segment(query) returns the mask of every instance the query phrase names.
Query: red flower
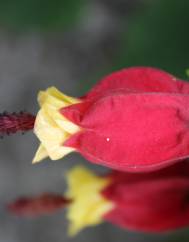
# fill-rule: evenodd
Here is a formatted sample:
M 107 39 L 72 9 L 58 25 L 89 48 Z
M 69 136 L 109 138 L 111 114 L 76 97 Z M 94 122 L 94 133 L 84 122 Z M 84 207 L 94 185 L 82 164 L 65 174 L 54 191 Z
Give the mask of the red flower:
M 34 163 L 48 156 L 54 160 L 62 158 L 65 155 L 73 151 L 78 151 L 85 157 L 92 162 L 122 171 L 145 171 L 158 169 L 176 162 L 189 156 L 189 83 L 177 79 L 173 76 L 163 71 L 154 68 L 138 67 L 121 70 L 112 74 L 105 78 L 83 97 L 79 99 L 74 99 L 64 95 L 59 92 L 54 88 L 47 89 L 47 92 L 40 92 L 39 97 L 39 101 L 41 108 L 36 119 L 34 130 L 41 142 L 40 146 L 34 159 Z
M 70 222 L 69 231 L 71 235 L 75 234 L 86 226 L 93 226 L 103 221 L 108 221 L 123 228 L 137 231 L 150 232 L 164 232 L 189 226 L 189 163 L 185 161 L 167 168 L 150 173 L 127 173 L 116 171 L 110 172 L 102 176 L 96 175 L 90 171 L 82 167 L 76 167 L 69 172 L 68 177 L 68 190 L 65 197 L 52 195 L 42 196 L 36 198 L 24 199 L 24 202 L 20 199 L 9 205 L 9 209 L 14 213 L 25 216 L 40 215 L 53 212 L 66 205 L 68 206 L 67 217 Z
M 64 146 L 68 146 L 74 148 L 89 160 L 95 163 L 123 171 L 141 171 L 154 170 L 171 164 L 189 156 L 189 84 L 176 78 L 168 73 L 152 68 L 147 68 L 140 67 L 126 69 L 112 74 L 105 78 L 98 84 L 83 98 L 81 103 L 68 106 L 61 109 L 61 113 L 68 119 L 81 128 L 81 130 L 64 142 Z
M 155 232 L 160 232 L 172 230 L 189 226 L 189 164 L 187 161 L 158 171 L 150 173 L 137 173 L 133 174 L 129 173 L 114 172 L 112 175 L 113 183 L 102 192 L 104 197 L 112 201 L 116 205 L 114 209 L 105 215 L 104 219 L 125 228 L 138 231 Z

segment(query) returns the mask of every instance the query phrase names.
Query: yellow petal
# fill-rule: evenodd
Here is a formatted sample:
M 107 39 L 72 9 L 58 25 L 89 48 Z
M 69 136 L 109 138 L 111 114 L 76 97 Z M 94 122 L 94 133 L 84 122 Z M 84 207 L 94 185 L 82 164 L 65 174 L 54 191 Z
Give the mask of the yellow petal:
M 54 117 L 54 119 L 58 126 L 63 130 L 64 130 L 70 134 L 74 134 L 80 131 L 82 129 L 73 123 L 65 119 L 65 120 L 57 118 L 58 117 Z
M 54 101 L 51 99 L 53 99 L 52 97 L 48 97 L 43 107 L 51 118 L 52 118 L 60 128 L 64 131 L 68 132 L 69 134 L 73 134 L 81 130 L 80 129 L 77 125 L 76 125 L 68 120 L 62 115 L 61 115 L 59 111 L 56 110 L 59 110 L 62 106 L 63 108 L 65 104 L 59 101 L 55 100 Z M 53 106 L 52 104 L 53 103 Z
M 52 88 L 47 89 L 46 93 L 42 92 L 40 92 L 39 97 L 40 102 L 46 110 L 46 111 L 53 120 L 58 124 L 61 129 L 66 131 L 71 134 L 73 134 L 79 131 L 80 130 L 78 126 L 68 120 L 62 115 L 60 114 L 59 109 L 67 106 L 69 105 L 71 105 L 64 101 L 67 100 L 72 101 L 72 103 L 75 103 L 79 101 L 73 98 L 72 98 L 60 93 L 57 89 L 52 87 Z M 67 99 L 59 99 L 63 96 L 67 97 L 65 98 Z M 49 95 L 49 93 L 55 95 Z
M 79 101 L 79 99 L 68 96 L 64 94 L 54 87 L 51 87 L 47 89 L 47 93 L 50 95 L 55 97 L 67 103 L 69 104 L 67 105 L 78 103 Z
M 69 172 L 67 176 L 68 186 L 68 190 L 66 194 L 67 197 L 73 199 L 73 201 L 68 208 L 67 218 L 70 222 L 69 231 L 69 235 L 73 236 L 86 226 L 90 226 L 98 224 L 103 221 L 102 216 L 114 208 L 114 204 L 103 197 L 100 192 L 111 182 L 109 179 L 96 176 L 96 175 L 89 170 L 83 167 L 78 166 Z
M 43 103 L 44 104 L 47 97 L 48 96 L 46 92 L 44 91 L 40 91 L 38 94 L 38 102 L 40 107 L 42 107 Z
M 43 145 L 40 145 L 38 149 L 32 162 L 33 164 L 39 162 L 44 159 L 48 157 L 48 154 L 46 150 Z
M 54 87 L 50 87 L 45 91 L 40 91 L 38 95 L 38 101 L 41 108 L 37 115 L 34 127 L 34 132 L 41 142 L 42 145 L 51 159 L 55 160 L 59 159 L 75 150 L 72 148 L 62 146 L 66 139 L 70 138 L 70 135 L 80 131 L 80 128 L 76 125 L 68 120 L 59 112 L 60 108 L 68 106 L 72 104 L 80 102 L 80 99 L 73 98 L 63 94 Z M 41 156 L 41 150 L 39 149 L 34 158 L 33 162 L 37 162 L 41 160 L 43 156 Z
M 34 131 L 34 132 L 37 136 L 46 150 L 49 156 L 52 160 L 56 160 L 61 158 L 63 157 L 74 150 L 73 148 L 65 147 L 63 145 L 64 141 L 67 139 L 69 134 L 67 132 L 63 132 L 57 125 L 51 117 L 46 113 L 45 109 L 42 108 L 38 113 L 35 124 Z
M 55 87 L 51 87 L 49 88 L 45 91 L 43 91 L 39 92 L 38 97 L 38 101 L 41 107 L 46 101 L 46 98 L 49 97 L 53 97 L 60 101 L 64 102 L 67 105 L 65 106 L 69 105 L 74 104 L 79 102 L 79 99 L 68 96 L 62 93 L 57 89 Z

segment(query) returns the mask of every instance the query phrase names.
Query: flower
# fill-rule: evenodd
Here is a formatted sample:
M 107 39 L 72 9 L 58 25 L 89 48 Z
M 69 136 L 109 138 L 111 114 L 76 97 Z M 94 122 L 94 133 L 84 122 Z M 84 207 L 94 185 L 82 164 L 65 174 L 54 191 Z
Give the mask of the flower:
M 68 183 L 68 191 L 65 196 L 72 200 L 68 207 L 67 217 L 70 222 L 69 229 L 69 234 L 74 235 L 86 226 L 90 226 L 98 224 L 104 221 L 108 221 L 123 228 L 136 231 L 147 232 L 161 232 L 168 231 L 184 227 L 189 226 L 189 162 L 182 162 L 164 169 L 149 173 L 130 173 L 115 171 L 111 171 L 104 175 L 100 176 L 83 167 L 77 166 L 70 171 L 67 177 Z
M 107 221 L 120 227 L 131 230 L 146 232 L 164 232 L 189 226 L 189 163 L 185 161 L 163 169 L 149 173 L 131 173 L 115 171 L 110 171 L 103 175 L 98 175 L 92 172 L 87 168 L 79 166 L 74 167 L 67 175 L 68 189 L 64 197 L 63 201 L 67 201 L 67 217 L 69 221 L 69 235 L 76 235 L 80 230 L 88 226 L 93 226 L 101 223 Z M 23 213 L 22 205 L 16 210 L 11 211 L 20 214 L 28 215 Z M 17 204 L 18 202 L 12 203 Z M 42 211 L 44 211 L 41 206 Z
M 112 184 L 104 189 L 102 193 L 105 198 L 112 202 L 115 206 L 113 210 L 103 216 L 104 220 L 108 221 L 121 227 L 137 231 L 155 233 L 172 231 L 173 230 L 189 226 L 189 164 L 187 160 L 186 162 L 177 163 L 172 166 L 156 171 L 149 173 L 122 173 L 117 171 L 112 173 Z
M 189 92 L 189 84 L 176 78 L 168 73 L 157 69 L 146 67 L 135 67 L 121 70 L 106 77 L 101 81 L 84 96 L 78 99 L 72 98 L 58 92 L 55 88 L 51 88 L 46 91 L 39 94 L 39 100 L 41 107 L 36 119 L 34 131 L 42 143 L 33 161 L 36 162 L 48 156 L 54 160 L 59 159 L 70 152 L 75 151 L 80 153 L 91 162 L 122 171 L 144 171 L 155 170 L 179 161 L 185 158 L 189 157 Z

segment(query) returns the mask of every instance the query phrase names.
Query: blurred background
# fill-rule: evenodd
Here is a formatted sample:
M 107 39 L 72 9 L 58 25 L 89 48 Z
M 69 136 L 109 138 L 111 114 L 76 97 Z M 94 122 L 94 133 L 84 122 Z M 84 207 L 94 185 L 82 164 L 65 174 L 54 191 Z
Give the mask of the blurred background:
M 53 85 L 69 95 L 74 96 L 81 96 L 102 76 L 124 67 L 139 65 L 152 66 L 161 68 L 187 80 L 186 71 L 189 67 L 189 1 L 181 0 L 76 0 L 0 0 L 0 111 L 16 111 L 25 110 L 36 113 L 38 109 L 36 98 L 38 91 Z M 76 164 L 83 164 L 98 171 L 104 170 L 104 168 L 98 167 L 87 162 L 77 154 L 71 154 L 62 161 L 53 162 L 48 160 L 36 165 L 31 165 L 31 161 L 39 143 L 33 133 L 23 135 L 19 134 L 9 137 L 5 137 L 0 142 L 0 242 L 65 242 L 69 241 L 78 242 L 117 241 L 121 242 L 164 241 L 189 241 L 189 233 L 187 229 L 160 235 L 154 235 L 131 232 L 117 228 L 107 223 L 83 231 L 74 238 L 67 238 L 67 222 L 65 218 L 65 211 L 58 212 L 51 216 L 44 216 L 33 220 L 15 217 L 6 211 L 4 205 L 8 202 L 20 196 L 27 196 L 34 195 L 44 192 L 56 192 L 63 193 L 65 189 L 64 173 Z

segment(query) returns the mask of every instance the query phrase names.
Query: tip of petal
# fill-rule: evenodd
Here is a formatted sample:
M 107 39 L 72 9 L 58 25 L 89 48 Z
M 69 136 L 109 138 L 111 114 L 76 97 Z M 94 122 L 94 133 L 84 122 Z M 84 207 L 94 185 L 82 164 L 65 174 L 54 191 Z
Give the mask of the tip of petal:
M 48 154 L 45 148 L 41 145 L 40 145 L 32 161 L 32 165 L 33 164 L 37 163 L 48 157 Z
M 35 156 L 33 160 L 32 159 L 32 164 L 34 164 L 38 163 L 42 161 L 42 159 L 37 159 Z

